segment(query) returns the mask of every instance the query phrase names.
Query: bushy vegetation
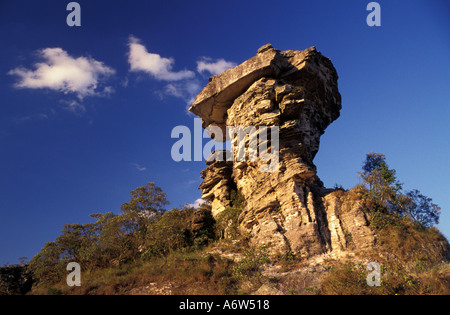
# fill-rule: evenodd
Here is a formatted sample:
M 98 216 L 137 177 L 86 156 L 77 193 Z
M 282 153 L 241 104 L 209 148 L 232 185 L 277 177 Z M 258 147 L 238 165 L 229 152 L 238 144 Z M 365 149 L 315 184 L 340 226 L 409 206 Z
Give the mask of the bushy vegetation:
M 439 219 L 441 210 L 437 205 L 432 203 L 432 199 L 423 195 L 416 189 L 407 192 L 403 192 L 403 184 L 398 181 L 395 170 L 389 168 L 384 154 L 376 153 L 371 152 L 366 155 L 366 159 L 362 167 L 363 171 L 359 173 L 363 183 L 357 186 L 356 189 L 362 196 L 366 203 L 367 207 L 371 212 L 379 214 L 379 213 L 392 215 L 391 219 L 396 217 L 401 218 L 406 217 L 418 224 L 424 227 L 431 227 L 439 223 Z
M 417 190 L 403 192 L 403 185 L 396 179 L 396 171 L 388 167 L 383 154 L 375 153 L 368 153 L 360 174 L 363 183 L 345 193 L 363 201 L 371 219 L 370 226 L 376 232 L 377 240 L 373 248 L 364 252 L 363 256 L 367 259 L 381 263 L 381 286 L 368 286 L 366 281 L 367 273 L 364 265 L 353 261 L 337 262 L 333 265 L 330 273 L 323 279 L 319 294 L 363 295 L 372 294 L 392 295 L 397 294 L 405 295 L 430 294 L 450 294 L 450 249 L 447 239 L 433 226 L 439 223 L 440 208 L 432 203 L 432 199 L 423 195 Z
M 256 277 L 260 276 L 259 268 L 270 261 L 266 248 L 262 247 L 256 248 L 249 247 L 245 252 L 245 256 L 234 266 L 233 270 L 233 274 L 235 278 L 239 280 L 243 280 L 248 279 L 252 277 Z
M 446 295 L 450 294 L 450 265 L 439 265 L 425 269 L 420 263 L 416 263 L 414 267 L 407 267 L 400 265 L 385 263 L 381 266 L 381 286 L 368 286 L 367 281 L 368 271 L 363 263 L 346 262 L 333 267 L 330 273 L 323 279 L 319 294 L 328 295 L 426 295 Z
M 169 282 L 177 287 L 171 289 L 171 293 L 228 294 L 235 294 L 239 292 L 239 284 L 243 275 L 256 276 L 258 267 L 265 259 L 262 255 L 249 249 L 243 254 L 244 260 L 238 265 L 231 260 L 207 253 L 207 246 L 222 239 L 238 239 L 240 235 L 238 229 L 238 217 L 242 211 L 244 198 L 237 192 L 232 190 L 230 207 L 226 209 L 217 221 L 212 217 L 210 206 L 205 202 L 197 210 L 189 206 L 179 209 L 165 210 L 163 206 L 167 205 L 166 194 L 152 182 L 145 186 L 139 187 L 131 192 L 130 201 L 121 205 L 121 214 L 111 212 L 91 214 L 93 222 L 82 224 L 69 224 L 65 225 L 60 236 L 53 241 L 47 242 L 40 252 L 30 260 L 29 267 L 35 282 L 32 294 L 121 294 L 129 291 L 138 286 L 144 286 L 150 282 Z M 67 264 L 73 261 L 82 265 L 83 283 L 82 287 L 69 288 L 65 282 Z
M 230 194 L 230 205 L 218 215 L 216 224 L 217 238 L 225 237 L 231 239 L 238 239 L 241 235 L 239 228 L 239 217 L 245 207 L 244 200 L 243 196 L 236 190 L 232 190 Z
M 167 211 L 162 208 L 167 202 L 165 193 L 153 183 L 149 183 L 145 186 L 139 187 L 131 192 L 131 200 L 121 206 L 122 214 L 115 214 L 111 212 L 90 215 L 96 221 L 85 224 L 67 224 L 55 241 L 48 242 L 38 254 L 32 258 L 29 265 L 34 277 L 40 285 L 55 283 L 64 279 L 67 264 L 73 261 L 79 263 L 85 271 L 132 263 L 149 261 L 159 257 L 165 256 L 175 251 L 192 251 L 207 245 L 214 237 L 214 221 L 206 204 L 198 210 L 188 207 Z
M 128 294 L 141 287 L 145 294 L 244 294 L 253 292 L 265 281 L 260 269 L 268 263 L 278 264 L 283 272 L 302 267 L 305 260 L 289 252 L 278 257 L 269 257 L 267 249 L 250 247 L 248 236 L 242 234 L 239 221 L 245 205 L 244 197 L 236 189 L 231 192 L 229 206 L 214 220 L 209 204 L 203 203 L 198 210 L 188 206 L 181 209 L 166 210 L 167 201 L 165 193 L 153 183 L 132 190 L 129 201 L 120 206 L 120 213 L 111 212 L 91 214 L 92 222 L 81 224 L 67 224 L 55 240 L 46 243 L 40 252 L 29 262 L 27 274 L 31 274 L 34 281 L 33 294 Z M 334 262 L 330 272 L 323 278 L 321 287 L 308 290 L 317 294 L 449 294 L 450 283 L 449 246 L 444 236 L 434 227 L 439 221 L 440 208 L 417 190 L 404 192 L 402 184 L 397 180 L 395 170 L 389 168 L 384 155 L 376 153 L 368 153 L 360 174 L 362 183 L 349 191 L 337 186 L 336 193 L 342 198 L 350 198 L 356 202 L 363 201 L 371 226 L 377 236 L 376 244 L 364 253 L 364 259 L 379 262 L 382 266 L 382 287 L 369 287 L 366 282 L 367 272 L 362 264 L 355 261 L 345 262 Z M 69 288 L 65 282 L 67 273 L 66 267 L 69 262 L 78 262 L 82 268 L 82 286 Z M 11 275 L 0 277 L 0 294 L 13 294 L 24 293 L 8 283 Z M 219 253 L 238 253 L 239 259 L 229 259 Z

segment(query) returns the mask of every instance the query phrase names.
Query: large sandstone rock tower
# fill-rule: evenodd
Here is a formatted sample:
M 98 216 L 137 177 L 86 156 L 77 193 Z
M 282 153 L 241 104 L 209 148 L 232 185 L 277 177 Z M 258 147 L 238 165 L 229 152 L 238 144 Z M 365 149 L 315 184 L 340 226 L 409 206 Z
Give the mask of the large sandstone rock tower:
M 352 241 L 352 246 L 363 247 L 372 244 L 374 235 L 368 227 L 368 219 L 357 201 L 341 200 L 337 194 L 330 193 L 316 175 L 316 168 L 312 161 L 319 148 L 320 137 L 328 126 L 340 116 L 341 100 L 337 84 L 338 76 L 332 62 L 313 47 L 300 51 L 278 51 L 269 44 L 260 48 L 255 56 L 240 65 L 210 78 L 209 83 L 198 95 L 190 110 L 202 118 L 204 128 L 211 125 L 220 127 L 225 132 L 226 127 L 279 126 L 279 165 L 273 172 L 262 172 L 260 168 L 264 161 L 211 161 L 202 173 L 204 180 L 200 187 L 203 192 L 202 198 L 211 201 L 213 215 L 217 217 L 230 203 L 231 190 L 239 191 L 245 199 L 245 208 L 239 218 L 239 226 L 242 232 L 246 233 L 254 244 L 267 246 L 272 253 L 292 252 L 296 254 L 312 256 L 329 251 L 344 251 Z

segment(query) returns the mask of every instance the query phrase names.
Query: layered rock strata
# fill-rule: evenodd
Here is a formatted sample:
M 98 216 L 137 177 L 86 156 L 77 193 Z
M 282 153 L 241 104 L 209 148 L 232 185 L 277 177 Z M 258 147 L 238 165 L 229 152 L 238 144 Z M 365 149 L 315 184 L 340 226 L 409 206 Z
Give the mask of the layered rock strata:
M 313 47 L 302 51 L 278 51 L 269 44 L 260 48 L 255 56 L 236 67 L 212 77 L 207 85 L 198 95 L 190 110 L 202 118 L 203 127 L 218 126 L 223 132 L 221 141 L 227 140 L 227 128 L 255 128 L 257 137 L 247 135 L 244 139 L 247 154 L 244 160 L 217 159 L 207 162 L 208 166 L 202 173 L 203 181 L 199 188 L 203 191 L 202 198 L 211 201 L 212 213 L 216 217 L 230 205 L 230 194 L 234 189 L 245 198 L 245 207 L 239 218 L 240 230 L 247 235 L 256 246 L 266 245 L 272 253 L 291 253 L 311 256 L 334 250 L 345 250 L 352 239 L 352 246 L 362 247 L 374 241 L 374 235 L 367 226 L 369 222 L 361 206 L 329 193 L 317 176 L 313 160 L 319 148 L 320 138 L 329 124 L 340 116 L 341 98 L 337 85 L 338 76 L 332 62 Z M 261 167 L 270 163 L 261 158 L 265 146 L 278 157 L 276 167 L 270 171 L 261 171 Z M 275 127 L 278 132 L 278 142 L 273 131 L 264 141 L 260 132 L 264 126 Z M 234 157 L 238 156 L 239 145 L 233 147 Z M 229 140 L 235 144 L 237 136 L 233 134 Z M 257 153 L 258 159 L 247 158 Z M 257 147 L 250 145 L 250 141 L 256 141 Z M 224 152 L 217 155 L 224 157 Z

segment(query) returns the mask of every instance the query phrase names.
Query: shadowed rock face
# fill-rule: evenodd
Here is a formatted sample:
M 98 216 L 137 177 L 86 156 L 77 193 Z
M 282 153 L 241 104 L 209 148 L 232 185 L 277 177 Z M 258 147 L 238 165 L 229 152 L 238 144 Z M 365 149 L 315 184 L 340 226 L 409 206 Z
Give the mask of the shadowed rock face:
M 366 239 L 374 239 L 368 227 L 368 219 L 362 214 L 360 206 L 354 204 L 349 208 L 343 201 L 329 195 L 316 175 L 316 168 L 312 161 L 319 148 L 320 138 L 329 124 L 339 117 L 341 99 L 337 86 L 337 73 L 331 62 L 313 47 L 302 51 L 278 51 L 269 44 L 260 48 L 255 56 L 236 67 L 210 78 L 208 85 L 200 92 L 190 110 L 202 118 L 204 128 L 213 125 L 222 128 L 225 141 L 225 127 L 277 126 L 279 131 L 279 166 L 271 172 L 261 172 L 261 165 L 268 164 L 261 159 L 238 161 L 211 161 L 202 173 L 204 180 L 200 187 L 203 192 L 202 198 L 211 201 L 213 215 L 217 217 L 230 203 L 230 194 L 233 189 L 239 191 L 245 199 L 245 208 L 239 218 L 240 229 L 247 234 L 255 245 L 267 245 L 272 253 L 291 251 L 296 254 L 315 255 L 331 250 L 344 250 L 349 233 L 354 230 L 354 239 L 364 238 L 363 244 L 367 244 Z M 356 210 L 354 223 L 347 215 Z M 346 209 L 347 216 L 345 221 L 340 211 Z M 249 148 L 249 136 L 245 146 Z M 265 143 L 272 144 L 272 139 Z M 263 144 L 258 142 L 258 149 Z

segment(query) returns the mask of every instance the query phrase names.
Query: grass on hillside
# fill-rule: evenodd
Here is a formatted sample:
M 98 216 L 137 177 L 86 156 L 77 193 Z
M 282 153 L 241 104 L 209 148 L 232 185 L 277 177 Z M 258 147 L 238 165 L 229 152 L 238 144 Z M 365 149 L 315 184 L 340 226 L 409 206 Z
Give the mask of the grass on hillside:
M 259 267 L 269 261 L 263 249 L 254 250 L 250 248 L 242 254 L 242 259 L 238 262 L 222 257 L 218 254 L 208 253 L 213 249 L 209 247 L 202 250 L 190 251 L 175 251 L 163 257 L 155 258 L 147 262 L 129 262 L 119 266 L 82 271 L 82 285 L 78 287 L 68 287 L 65 280 L 58 283 L 37 285 L 30 294 L 39 295 L 56 295 L 60 294 L 77 295 L 102 295 L 131 294 L 135 292 L 139 294 L 161 294 L 214 295 L 247 294 L 258 288 L 260 278 Z M 215 244 L 215 248 L 222 246 L 236 249 L 235 245 L 223 244 L 227 241 L 222 241 L 221 244 Z
M 370 227 L 375 231 L 377 238 L 375 246 L 369 250 L 357 254 L 368 261 L 378 262 L 381 267 L 381 286 L 368 286 L 366 281 L 368 273 L 365 265 L 353 261 L 335 262 L 329 273 L 322 279 L 321 288 L 318 294 L 361 295 L 450 295 L 450 281 L 449 244 L 443 235 L 435 228 L 426 228 L 406 218 L 397 217 L 391 214 L 373 213 Z

